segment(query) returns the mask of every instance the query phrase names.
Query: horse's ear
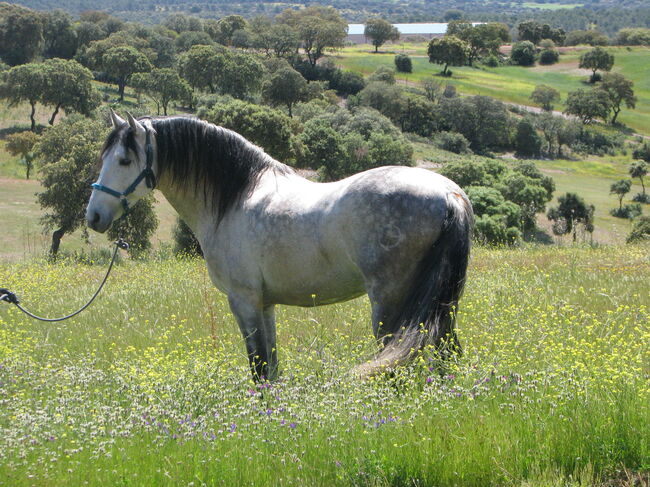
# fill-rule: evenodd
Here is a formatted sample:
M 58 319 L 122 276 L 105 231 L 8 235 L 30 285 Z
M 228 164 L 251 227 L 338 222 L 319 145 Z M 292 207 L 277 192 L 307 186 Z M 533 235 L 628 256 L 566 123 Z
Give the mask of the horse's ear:
M 139 122 L 128 112 L 126 112 L 128 122 L 130 126 L 134 131 L 137 135 L 142 135 L 146 133 L 146 130 L 143 125 Z
M 116 128 L 122 125 L 126 124 L 126 121 L 119 116 L 112 108 L 109 108 L 110 112 L 110 115 L 113 126 L 113 128 Z

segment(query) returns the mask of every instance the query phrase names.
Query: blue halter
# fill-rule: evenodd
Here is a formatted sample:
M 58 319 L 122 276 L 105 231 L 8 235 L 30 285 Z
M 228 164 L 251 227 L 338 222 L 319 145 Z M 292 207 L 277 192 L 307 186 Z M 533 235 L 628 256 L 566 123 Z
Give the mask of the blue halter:
M 130 208 L 128 203 L 127 196 L 134 192 L 140 182 L 144 179 L 148 188 L 154 189 L 156 185 L 156 178 L 152 169 L 153 157 L 153 149 L 151 141 L 150 131 L 145 128 L 146 132 L 146 143 L 145 147 L 146 161 L 146 166 L 131 184 L 123 192 L 119 192 L 106 186 L 96 183 L 91 184 L 92 188 L 109 194 L 119 199 L 124 209 L 124 214 L 128 213 Z

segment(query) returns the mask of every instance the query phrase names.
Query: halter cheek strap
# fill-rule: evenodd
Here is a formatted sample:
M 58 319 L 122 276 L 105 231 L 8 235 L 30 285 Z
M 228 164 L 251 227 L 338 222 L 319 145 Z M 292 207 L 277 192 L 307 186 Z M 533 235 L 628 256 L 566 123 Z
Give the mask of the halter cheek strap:
M 152 169 L 153 159 L 153 148 L 151 142 L 150 130 L 146 130 L 146 142 L 145 146 L 146 162 L 146 166 L 131 184 L 122 192 L 117 191 L 113 189 L 98 183 L 92 183 L 91 188 L 102 191 L 119 199 L 125 214 L 129 212 L 130 209 L 127 197 L 133 192 L 144 178 L 147 188 L 154 189 L 156 185 L 156 178 Z

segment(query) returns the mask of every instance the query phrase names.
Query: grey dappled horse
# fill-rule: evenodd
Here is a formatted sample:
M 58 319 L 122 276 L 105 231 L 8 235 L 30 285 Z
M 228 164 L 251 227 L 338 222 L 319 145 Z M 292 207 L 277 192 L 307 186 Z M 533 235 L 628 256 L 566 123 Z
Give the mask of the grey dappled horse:
M 128 118 L 128 122 L 111 112 L 113 127 L 100 156 L 103 164 L 86 210 L 87 225 L 102 233 L 136 201 L 157 187 L 195 234 L 203 251 L 211 280 L 218 289 L 225 293 L 244 337 L 254 379 L 275 379 L 278 372 L 274 308 L 276 304 L 311 306 L 340 302 L 368 293 L 371 302 L 373 333 L 384 346 L 376 359 L 360 366 L 358 372 L 364 376 L 410 359 L 414 351 L 430 344 L 447 351 L 459 348 L 454 330 L 455 310 L 463 288 L 468 263 L 473 215 L 469 199 L 455 183 L 436 173 L 422 169 L 390 166 L 369 170 L 337 182 L 317 183 L 305 179 L 234 132 L 191 117 Z

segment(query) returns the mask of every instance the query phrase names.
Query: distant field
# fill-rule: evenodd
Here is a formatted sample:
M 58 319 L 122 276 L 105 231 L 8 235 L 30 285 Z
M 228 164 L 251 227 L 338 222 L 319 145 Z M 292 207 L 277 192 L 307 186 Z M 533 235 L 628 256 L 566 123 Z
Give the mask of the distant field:
M 413 73 L 409 74 L 399 73 L 397 77 L 401 83 L 420 83 L 433 75 L 441 81 L 455 85 L 461 93 L 467 94 L 492 96 L 505 102 L 527 105 L 532 105 L 529 97 L 536 85 L 545 84 L 552 86 L 559 90 L 564 102 L 568 92 L 589 86 L 585 82 L 590 72 L 578 68 L 580 54 L 587 48 L 564 49 L 558 64 L 550 66 L 538 66 L 527 68 L 515 66 L 506 66 L 495 68 L 481 66 L 477 68 L 465 67 L 451 67 L 454 75 L 450 78 L 436 77 L 443 67 L 429 63 L 426 53 L 426 44 L 399 43 L 383 46 L 379 54 L 373 54 L 371 45 L 362 45 L 345 48 L 334 57 L 336 63 L 346 69 L 360 72 L 366 75 L 372 73 L 380 66 L 394 67 L 394 55 L 403 52 L 412 55 Z M 624 109 L 619 116 L 620 121 L 639 133 L 650 135 L 650 48 L 635 48 L 613 47 L 607 49 L 615 55 L 614 72 L 619 72 L 634 82 L 634 87 L 638 102 L 634 110 Z M 563 103 L 556 105 L 556 110 L 563 110 Z

